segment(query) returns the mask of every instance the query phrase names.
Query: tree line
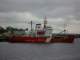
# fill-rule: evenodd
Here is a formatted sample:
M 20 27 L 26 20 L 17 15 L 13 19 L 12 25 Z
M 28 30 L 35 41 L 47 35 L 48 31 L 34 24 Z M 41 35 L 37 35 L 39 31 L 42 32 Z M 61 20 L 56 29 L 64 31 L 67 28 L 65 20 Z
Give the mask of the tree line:
M 24 29 L 20 28 L 19 30 L 19 28 L 15 28 L 11 26 L 9 26 L 5 28 L 1 26 L 0 27 L 0 34 L 10 31 L 12 32 L 15 31 L 23 31 L 28 30 L 28 28 Z

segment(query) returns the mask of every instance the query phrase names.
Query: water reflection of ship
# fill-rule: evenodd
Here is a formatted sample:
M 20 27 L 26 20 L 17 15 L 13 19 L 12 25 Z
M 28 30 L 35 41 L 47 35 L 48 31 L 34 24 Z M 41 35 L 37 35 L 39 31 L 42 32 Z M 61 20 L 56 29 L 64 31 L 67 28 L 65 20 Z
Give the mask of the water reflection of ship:
M 72 43 L 75 37 L 73 34 L 60 34 L 63 32 L 65 33 L 66 32 L 65 28 L 64 31 L 61 32 L 57 34 L 52 34 L 53 29 L 52 28 L 52 27 L 47 25 L 47 20 L 45 16 L 43 27 L 42 26 L 41 24 L 36 24 L 35 29 L 35 31 L 32 27 L 33 25 L 33 21 L 30 22 L 31 26 L 31 30 L 29 32 L 28 31 L 26 35 L 14 35 L 10 37 L 9 36 L 9 41 L 12 42 L 18 42 L 31 43 L 60 43 L 58 42 L 65 43 Z

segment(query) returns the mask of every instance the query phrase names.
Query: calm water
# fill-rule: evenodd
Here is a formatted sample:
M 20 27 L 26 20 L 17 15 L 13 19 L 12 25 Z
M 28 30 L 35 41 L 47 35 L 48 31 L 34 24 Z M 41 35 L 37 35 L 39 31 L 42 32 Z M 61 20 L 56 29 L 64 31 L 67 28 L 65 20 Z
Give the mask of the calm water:
M 25 43 L 27 44 L 19 43 L 12 43 L 14 44 L 5 42 L 4 43 L 0 43 L 0 60 L 80 60 L 80 39 L 75 39 L 74 43 L 70 44 L 54 43 L 56 44 L 29 44 Z

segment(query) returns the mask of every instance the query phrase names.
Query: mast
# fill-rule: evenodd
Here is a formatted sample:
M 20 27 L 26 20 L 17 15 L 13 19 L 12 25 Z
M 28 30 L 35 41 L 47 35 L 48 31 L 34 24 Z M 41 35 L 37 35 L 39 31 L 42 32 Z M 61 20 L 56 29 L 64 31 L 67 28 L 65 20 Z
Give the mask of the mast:
M 68 21 L 66 20 L 64 23 L 64 35 L 67 31 L 66 29 Z
M 64 35 L 66 32 L 66 24 L 64 22 Z
M 31 33 L 32 31 L 32 26 L 33 22 L 31 21 L 30 20 L 31 28 Z
M 44 28 L 46 28 L 47 23 L 47 19 L 45 15 L 44 22 Z

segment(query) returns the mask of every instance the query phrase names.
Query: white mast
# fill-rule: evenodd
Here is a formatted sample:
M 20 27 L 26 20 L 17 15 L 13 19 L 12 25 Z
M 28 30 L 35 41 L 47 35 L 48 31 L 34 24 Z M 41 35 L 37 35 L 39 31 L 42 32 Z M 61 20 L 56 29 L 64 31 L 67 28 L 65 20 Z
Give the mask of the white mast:
M 44 28 L 45 30 L 47 23 L 47 19 L 45 15 L 44 22 Z

